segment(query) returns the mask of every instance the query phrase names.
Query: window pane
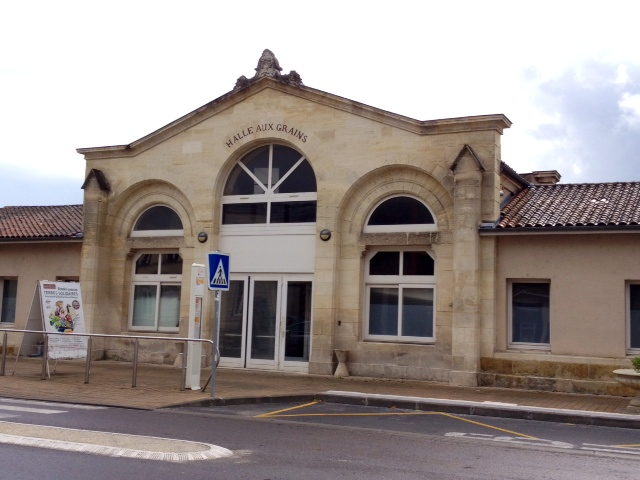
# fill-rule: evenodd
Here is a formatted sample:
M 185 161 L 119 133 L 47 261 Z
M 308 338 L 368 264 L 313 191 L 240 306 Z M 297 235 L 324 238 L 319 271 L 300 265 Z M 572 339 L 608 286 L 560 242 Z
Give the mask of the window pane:
M 17 291 L 17 279 L 4 279 L 3 283 L 1 305 L 0 322 L 7 323 L 15 323 L 15 322 Z
M 181 287 L 178 285 L 160 285 L 160 292 L 159 317 L 159 327 L 166 327 L 175 328 L 179 327 L 180 297 Z
M 135 269 L 135 274 L 158 274 L 159 260 L 159 254 L 143 254 L 137 259 Z
M 269 147 L 265 146 L 254 150 L 241 159 L 241 163 L 243 163 L 262 184 L 255 184 L 251 193 L 258 194 L 263 193 L 268 186 L 269 162 Z
M 434 222 L 432 215 L 426 206 L 416 199 L 408 197 L 395 197 L 387 200 L 378 206 L 372 214 L 367 225 L 397 225 L 420 224 L 433 224 Z
M 291 173 L 275 191 L 275 193 L 288 193 L 311 192 L 317 192 L 317 187 L 315 175 L 311 166 L 307 160 L 305 160 Z M 281 178 L 285 172 L 281 172 Z M 299 159 L 301 155 L 297 154 Z
M 423 337 L 433 337 L 433 290 L 421 288 L 404 288 L 402 291 L 403 302 L 402 313 L 402 336 Z
M 378 252 L 373 256 L 369 262 L 369 275 L 400 275 L 400 252 L 386 252 Z
M 640 348 L 640 284 L 635 284 L 630 286 L 629 290 L 630 300 L 630 310 L 629 314 L 630 320 L 630 339 L 631 341 L 630 348 Z
M 301 202 L 271 202 L 271 214 L 270 223 L 310 223 L 316 221 L 316 213 L 317 207 L 315 201 Z
M 273 170 L 277 172 L 277 175 L 274 175 L 272 179 L 272 186 L 276 184 L 282 177 L 303 157 L 300 153 L 291 148 L 280 145 L 273 145 L 273 151 L 272 166 Z
M 229 290 L 221 292 L 220 317 L 220 338 L 219 343 L 221 357 L 241 358 L 242 354 L 242 328 L 243 330 L 244 281 L 231 280 Z
M 134 302 L 132 324 L 133 326 L 142 327 L 155 327 L 156 301 L 157 289 L 157 285 L 135 285 L 134 290 Z
M 180 254 L 175 253 L 171 254 L 161 254 L 161 269 L 160 273 L 164 275 L 171 274 L 175 275 L 178 274 L 182 275 L 182 269 L 183 263 Z
M 149 209 L 142 214 L 137 221 L 133 229 L 137 231 L 154 230 L 180 230 L 184 228 L 178 214 L 170 208 L 165 206 L 156 206 Z
M 434 261 L 432 257 L 425 252 L 415 251 L 403 252 L 403 275 L 409 275 L 434 276 Z
M 398 288 L 370 288 L 369 319 L 369 335 L 387 335 L 398 336 Z
M 254 284 L 253 312 L 251 342 L 251 359 L 266 359 L 271 360 L 275 359 L 275 341 L 277 314 L 277 305 L 278 281 L 256 281 Z
M 290 361 L 308 361 L 309 357 L 309 346 L 311 319 L 311 302 L 312 282 L 287 282 L 287 289 L 286 331 L 285 342 L 285 360 Z
M 243 204 L 227 204 L 223 205 L 223 216 L 222 223 L 227 225 L 232 224 L 255 224 L 266 223 L 267 213 L 267 203 L 245 203 Z
M 252 195 L 256 193 L 256 187 L 257 185 L 252 177 L 240 166 L 236 165 L 233 169 L 229 177 L 225 186 L 224 195 Z M 257 193 L 264 193 L 264 189 L 260 189 Z
M 550 340 L 549 325 L 549 314 L 550 284 L 546 283 L 512 283 L 512 338 L 513 342 L 537 343 L 548 344 Z

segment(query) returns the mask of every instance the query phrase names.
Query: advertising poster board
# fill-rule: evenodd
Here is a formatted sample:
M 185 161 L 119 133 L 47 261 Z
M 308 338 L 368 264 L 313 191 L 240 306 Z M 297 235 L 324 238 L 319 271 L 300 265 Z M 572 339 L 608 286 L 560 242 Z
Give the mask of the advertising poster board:
M 43 330 L 50 332 L 58 332 L 67 334 L 78 333 L 86 333 L 81 292 L 79 283 L 65 282 L 39 281 L 38 286 L 42 315 Z M 48 357 L 54 359 L 86 358 L 87 337 L 71 335 L 50 335 L 49 340 L 49 346 Z

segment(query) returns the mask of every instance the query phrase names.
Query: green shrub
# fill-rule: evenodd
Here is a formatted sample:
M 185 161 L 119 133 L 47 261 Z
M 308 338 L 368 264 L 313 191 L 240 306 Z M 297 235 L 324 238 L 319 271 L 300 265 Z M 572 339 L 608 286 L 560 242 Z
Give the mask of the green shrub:
M 633 367 L 636 372 L 640 372 L 640 357 L 634 357 L 631 361 Z

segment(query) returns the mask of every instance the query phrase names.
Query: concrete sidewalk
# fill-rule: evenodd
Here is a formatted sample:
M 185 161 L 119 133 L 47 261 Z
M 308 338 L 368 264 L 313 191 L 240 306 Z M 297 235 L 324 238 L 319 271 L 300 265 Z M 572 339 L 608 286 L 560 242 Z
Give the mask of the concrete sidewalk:
M 42 359 L 20 358 L 7 359 L 4 376 L 0 376 L 0 397 L 44 400 L 152 410 L 162 408 L 192 405 L 214 405 L 320 399 L 326 401 L 472 414 L 620 426 L 640 429 L 640 415 L 630 415 L 627 409 L 630 397 L 622 397 L 570 394 L 484 387 L 457 387 L 433 382 L 352 377 L 343 378 L 234 369 L 217 369 L 215 399 L 211 397 L 210 384 L 205 391 L 180 390 L 181 370 L 174 366 L 142 364 L 138 366 L 136 387 L 132 387 L 133 369 L 131 363 L 108 361 L 94 361 L 91 365 L 90 383 L 85 384 L 85 361 L 81 360 L 50 361 L 51 377 L 41 381 Z M 205 383 L 210 373 L 210 368 L 201 371 L 201 385 Z

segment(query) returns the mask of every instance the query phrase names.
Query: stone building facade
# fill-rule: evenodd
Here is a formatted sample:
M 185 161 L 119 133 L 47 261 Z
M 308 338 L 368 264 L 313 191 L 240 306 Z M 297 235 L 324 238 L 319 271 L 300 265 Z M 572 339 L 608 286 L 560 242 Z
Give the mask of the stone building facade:
M 187 337 L 191 265 L 204 263 L 207 252 L 220 251 L 231 254 L 230 290 L 222 295 L 220 330 L 221 366 L 332 375 L 337 365 L 335 350 L 348 350 L 348 369 L 352 375 L 429 380 L 469 386 L 490 385 L 620 394 L 610 372 L 640 352 L 640 183 L 562 185 L 555 170 L 519 175 L 501 160 L 500 141 L 511 122 L 502 114 L 438 120 L 418 121 L 305 86 L 298 72 L 283 73 L 275 56 L 266 49 L 252 78 L 240 77 L 230 92 L 129 145 L 77 149 L 86 160 L 83 237 L 79 271 L 89 332 Z M 145 361 L 173 363 L 176 351 L 150 348 L 140 354 Z M 204 337 L 212 338 L 214 303 L 209 295 L 204 301 Z M 123 341 L 109 341 L 99 346 L 105 358 L 122 358 Z
M 142 277 L 135 277 L 141 255 L 157 253 L 180 254 L 183 266 L 203 262 L 206 252 L 218 250 L 230 253 L 233 279 L 237 288 L 222 298 L 235 307 L 224 312 L 220 343 L 228 336 L 230 357 L 222 353 L 222 364 L 330 374 L 335 367 L 334 348 L 350 350 L 349 368 L 352 374 L 445 381 L 475 386 L 482 351 L 492 352 L 493 308 L 496 239 L 478 236 L 478 224 L 498 218 L 500 203 L 500 136 L 511 123 L 503 114 L 430 121 L 416 121 L 304 86 L 298 73 L 281 74 L 276 58 L 266 50 L 252 79 L 241 77 L 233 91 L 130 145 L 79 149 L 86 159 L 88 176 L 85 186 L 85 228 L 81 272 L 84 299 L 94 332 L 107 333 L 135 330 L 134 310 L 143 295 Z M 135 225 L 153 207 L 166 207 L 178 216 L 182 227 L 146 236 Z M 174 332 L 185 336 L 188 282 L 183 271 L 180 285 L 179 326 Z M 404 224 L 393 218 L 392 212 L 406 212 Z M 326 242 L 319 238 L 324 229 L 332 235 Z M 198 243 L 198 233 L 207 234 L 207 242 Z M 156 320 L 150 330 L 164 330 Z M 376 212 L 383 220 L 370 221 Z

